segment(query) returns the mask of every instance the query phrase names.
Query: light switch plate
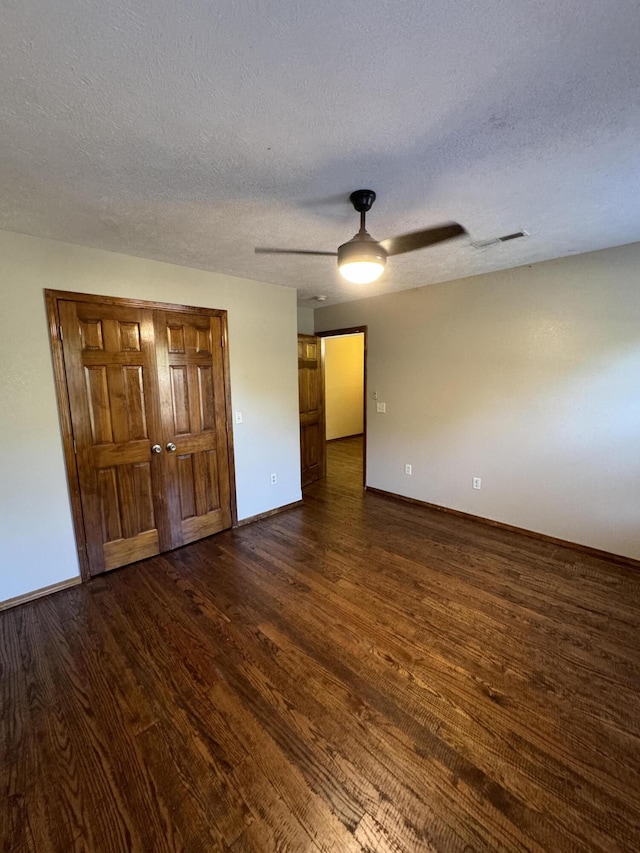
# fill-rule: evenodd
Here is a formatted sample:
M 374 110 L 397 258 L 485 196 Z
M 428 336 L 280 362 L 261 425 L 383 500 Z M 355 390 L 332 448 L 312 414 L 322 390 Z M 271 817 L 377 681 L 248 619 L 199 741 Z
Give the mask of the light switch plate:
M 377 413 L 386 413 L 386 403 L 382 402 L 377 402 Z

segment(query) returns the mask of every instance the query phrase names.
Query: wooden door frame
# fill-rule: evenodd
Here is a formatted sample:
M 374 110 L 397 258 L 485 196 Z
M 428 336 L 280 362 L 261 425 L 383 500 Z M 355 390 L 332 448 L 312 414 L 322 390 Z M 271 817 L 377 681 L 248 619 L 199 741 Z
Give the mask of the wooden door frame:
M 363 489 L 366 488 L 367 462 L 367 382 L 368 338 L 368 325 L 359 326 L 315 332 L 315 335 L 320 338 L 334 337 L 358 334 L 363 334 L 363 363 L 364 361 L 363 370 Z M 321 363 L 323 387 L 323 393 L 326 393 L 325 372 L 325 355 L 324 344 L 321 348 Z
M 82 581 L 87 581 L 91 577 L 86 546 L 87 539 L 81 501 L 79 475 L 74 447 L 74 442 L 69 395 L 67 385 L 63 349 L 60 333 L 59 301 L 70 301 L 101 304 L 152 310 L 166 310 L 175 313 L 186 313 L 220 317 L 223 336 L 222 342 L 227 444 L 229 470 L 232 528 L 238 527 L 231 397 L 227 310 L 213 309 L 137 299 L 81 293 L 77 292 L 45 289 L 44 293 L 51 349 L 55 388 L 74 531 Z

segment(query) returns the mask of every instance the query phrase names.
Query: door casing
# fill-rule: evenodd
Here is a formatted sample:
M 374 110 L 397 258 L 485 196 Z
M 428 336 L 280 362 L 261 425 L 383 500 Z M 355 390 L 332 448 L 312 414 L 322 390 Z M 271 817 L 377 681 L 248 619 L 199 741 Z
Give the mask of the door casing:
M 223 337 L 223 374 L 225 402 L 232 527 L 236 527 L 238 522 L 232 422 L 227 311 L 143 300 L 45 289 L 45 299 L 59 418 L 75 536 L 82 580 L 86 581 L 91 577 L 87 552 L 87 540 L 81 502 L 79 475 L 74 447 L 74 441 L 62 343 L 60 333 L 59 301 L 76 301 L 137 308 L 220 317 Z

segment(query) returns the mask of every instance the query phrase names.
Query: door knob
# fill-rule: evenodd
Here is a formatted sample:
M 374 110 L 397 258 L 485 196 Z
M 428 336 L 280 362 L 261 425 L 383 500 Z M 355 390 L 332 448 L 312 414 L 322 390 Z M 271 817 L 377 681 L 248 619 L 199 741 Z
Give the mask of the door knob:
M 176 446 L 174 443 L 170 442 L 166 444 L 166 449 L 168 452 L 172 452 L 176 451 Z
M 162 448 L 159 444 L 155 444 L 151 447 L 151 451 L 156 454 L 158 454 L 162 452 Z

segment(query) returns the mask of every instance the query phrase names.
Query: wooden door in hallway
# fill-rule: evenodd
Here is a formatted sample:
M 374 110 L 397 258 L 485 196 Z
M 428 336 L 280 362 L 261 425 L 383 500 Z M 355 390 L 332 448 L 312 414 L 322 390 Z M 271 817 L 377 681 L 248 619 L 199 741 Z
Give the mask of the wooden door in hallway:
M 298 339 L 298 365 L 300 428 L 301 474 L 303 488 L 324 476 L 326 472 L 325 447 L 324 396 L 321 356 L 321 342 L 318 337 L 299 334 Z
M 224 348 L 225 334 L 225 312 L 198 310 L 170 310 L 149 304 L 86 297 L 74 299 L 58 293 L 57 305 L 63 357 L 64 389 L 57 381 L 64 437 L 64 393 L 67 400 L 82 519 L 75 532 L 82 528 L 86 552 L 85 573 L 94 575 L 170 549 L 232 526 L 232 503 Z

